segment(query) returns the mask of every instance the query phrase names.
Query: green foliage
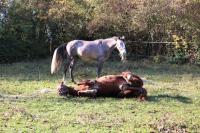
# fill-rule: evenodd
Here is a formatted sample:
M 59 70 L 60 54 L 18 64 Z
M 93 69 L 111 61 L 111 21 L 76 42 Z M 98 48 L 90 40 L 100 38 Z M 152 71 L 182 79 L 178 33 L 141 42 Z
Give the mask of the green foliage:
M 20 0 L 18 1 L 13 1 L 11 7 L 7 8 L 8 12 L 6 20 L 6 23 L 1 27 L 0 34 L 0 41 L 2 49 L 0 51 L 0 55 L 1 59 L 0 62 L 10 62 L 27 59 L 30 59 L 34 57 L 43 57 L 47 55 L 48 51 L 48 47 L 44 40 L 45 40 L 44 32 L 41 25 L 37 34 L 37 26 L 42 24 L 39 24 L 36 26 L 34 19 L 33 21 L 34 17 L 32 15 L 32 11 L 27 1 Z
M 186 46 L 190 46 L 180 55 L 185 57 L 189 60 L 195 57 L 191 62 L 198 62 L 198 53 L 200 45 L 200 28 L 199 15 L 200 5 L 199 1 L 191 0 L 192 1 L 178 0 L 143 0 L 139 1 L 135 0 L 85 0 L 81 1 L 77 0 L 16 0 L 12 1 L 8 0 L 4 0 L 0 2 L 0 14 L 5 14 L 5 16 L 0 19 L 0 40 L 18 42 L 18 47 L 23 47 L 25 42 L 26 44 L 34 46 L 27 46 L 33 48 L 38 49 L 31 58 L 37 56 L 38 53 L 42 53 L 45 55 L 52 53 L 53 49 L 62 43 L 75 39 L 88 39 L 90 40 L 100 38 L 104 38 L 117 35 L 118 36 L 125 35 L 127 40 L 139 41 L 137 40 L 146 41 L 174 41 L 173 34 L 184 39 Z M 141 46 L 141 52 L 147 55 L 145 46 Z M 127 44 L 130 52 L 133 49 L 131 44 Z M 9 49 L 10 45 L 6 45 L 2 44 Z M 174 51 L 176 54 L 177 50 L 175 47 Z M 190 42 L 194 43 L 191 47 Z M 0 53 L 2 53 L 1 49 Z
M 157 63 L 161 63 L 165 61 L 167 61 L 165 60 L 167 59 L 162 56 L 158 55 L 153 57 L 153 62 Z
M 197 61 L 198 63 L 199 57 L 199 52 L 198 54 L 199 48 L 196 44 L 197 43 L 192 42 L 192 43 L 183 38 L 182 36 L 180 37 L 176 35 L 174 35 L 172 36 L 175 43 L 174 42 L 175 47 L 174 51 L 174 55 L 175 56 L 171 57 L 171 62 L 181 64 L 188 62 L 192 64 L 196 63 Z
M 8 39 L 10 40 L 1 40 L 0 43 L 1 43 L 0 48 L 1 49 L 0 53 L 1 63 L 11 63 L 16 61 L 20 61 L 34 58 L 38 58 L 45 57 L 47 54 L 47 47 L 46 47 L 39 42 L 35 42 L 33 41 L 32 43 L 23 41 L 25 42 L 13 40 Z

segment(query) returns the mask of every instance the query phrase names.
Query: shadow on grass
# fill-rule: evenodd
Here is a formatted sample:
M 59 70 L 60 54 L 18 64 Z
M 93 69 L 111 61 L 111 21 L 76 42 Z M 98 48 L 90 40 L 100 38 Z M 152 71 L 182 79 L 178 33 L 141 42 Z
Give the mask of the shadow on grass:
M 115 102 L 119 102 L 119 101 L 124 99 L 122 98 L 106 97 L 89 98 L 87 97 L 66 97 L 65 99 L 64 97 L 63 103 L 66 99 L 66 101 L 71 102 L 86 103 L 90 103 L 94 102 L 98 103 L 111 102 L 109 101 Z M 176 95 L 178 96 L 173 96 L 162 94 L 160 95 L 156 95 L 148 96 L 147 102 L 158 102 L 164 99 L 164 100 L 175 101 L 181 102 L 187 104 L 191 104 L 192 102 L 193 101 L 189 98 L 184 96 Z M 126 98 L 128 99 L 132 99 L 136 101 L 138 100 L 135 98 Z
M 164 94 L 159 94 L 161 95 L 156 95 L 148 96 L 148 101 L 151 102 L 158 102 L 163 99 L 167 100 L 171 100 L 169 101 L 174 100 L 175 100 L 180 102 L 188 104 L 192 103 L 192 100 L 190 98 L 183 96 L 178 95 L 176 96 L 172 96 Z
M 85 97 L 75 97 L 71 96 L 63 97 L 51 97 L 53 96 L 48 97 L 44 97 L 41 95 L 31 95 L 27 96 L 19 95 L 1 95 L 0 93 L 0 101 L 5 100 L 13 101 L 36 100 L 43 101 L 43 100 L 51 102 L 58 102 L 63 103 L 67 102 L 80 103 L 99 103 L 114 102 L 118 102 L 122 100 L 123 100 L 123 98 L 107 97 L 99 97 L 95 98 Z M 171 102 L 172 101 L 176 101 L 181 102 L 187 104 L 191 104 L 192 102 L 192 100 L 190 98 L 183 96 L 178 95 L 174 96 L 169 95 L 165 94 L 160 94 L 156 95 L 152 95 L 148 96 L 147 101 L 148 102 L 160 102 L 162 100 L 166 100 Z M 129 98 L 127 99 L 132 99 L 137 101 L 137 99 L 135 98 Z
M 67 96 L 69 97 L 57 98 L 56 97 L 56 101 L 66 102 L 79 103 L 83 104 L 86 103 L 92 103 L 96 104 L 97 103 L 99 104 L 108 102 L 111 103 L 109 102 L 115 103 L 116 101 L 116 103 L 120 101 L 120 100 L 124 100 L 122 98 L 108 97 L 99 97 L 95 98 L 87 97 L 77 97 Z M 136 100 L 135 97 L 134 99 Z
M 110 102 L 114 103 L 124 99 L 119 98 L 107 97 L 100 97 L 96 98 L 86 97 L 72 97 L 74 96 L 60 97 L 62 96 L 57 97 L 45 95 L 5 95 L 0 93 L 0 102 L 4 101 L 19 102 L 36 101 L 43 102 L 60 103 L 78 103 L 82 104 L 87 103 L 101 104 L 102 103 Z

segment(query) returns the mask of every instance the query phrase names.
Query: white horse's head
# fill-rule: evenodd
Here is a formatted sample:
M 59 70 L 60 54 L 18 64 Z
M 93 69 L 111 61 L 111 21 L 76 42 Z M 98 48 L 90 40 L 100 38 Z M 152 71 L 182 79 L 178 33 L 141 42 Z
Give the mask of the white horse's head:
M 118 50 L 120 54 L 121 59 L 124 63 L 126 60 L 126 53 L 127 55 L 125 43 L 124 41 L 125 39 L 124 35 L 123 37 L 118 37 L 116 40 L 117 44 L 116 42 L 116 47 Z

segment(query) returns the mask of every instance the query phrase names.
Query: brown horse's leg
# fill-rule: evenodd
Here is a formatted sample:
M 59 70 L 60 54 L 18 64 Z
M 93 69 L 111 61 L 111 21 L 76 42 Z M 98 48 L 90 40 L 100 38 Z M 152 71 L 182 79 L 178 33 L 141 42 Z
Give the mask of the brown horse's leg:
M 141 101 L 145 101 L 147 97 L 147 93 L 146 89 L 137 87 L 130 87 L 132 88 L 127 88 L 121 91 L 118 95 L 118 97 L 124 98 L 125 97 L 134 97 L 140 100 Z
M 97 91 L 98 90 L 94 89 L 92 90 L 88 90 L 78 91 L 78 95 L 81 96 L 87 96 L 92 97 L 96 97 Z
M 119 84 L 119 88 L 122 92 L 123 91 L 130 86 L 128 85 L 130 84 L 125 83 L 120 85 Z
M 119 87 L 121 91 L 130 90 L 141 92 L 142 90 L 142 88 L 140 87 L 135 87 L 129 84 L 123 84 L 119 86 Z
M 131 94 L 132 91 L 130 90 L 124 90 L 120 92 L 119 91 L 118 97 L 122 98 L 127 97 Z

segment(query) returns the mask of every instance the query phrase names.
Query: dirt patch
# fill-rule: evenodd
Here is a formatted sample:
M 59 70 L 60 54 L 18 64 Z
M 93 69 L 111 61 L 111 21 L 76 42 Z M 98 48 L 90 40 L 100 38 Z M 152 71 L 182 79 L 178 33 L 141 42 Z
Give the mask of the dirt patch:
M 51 89 L 47 88 L 44 88 L 37 90 L 32 93 L 28 94 L 13 95 L 0 93 L 0 100 L 8 99 L 9 100 L 25 99 L 33 98 L 37 97 L 41 95 L 52 93 L 56 93 L 56 90 Z

